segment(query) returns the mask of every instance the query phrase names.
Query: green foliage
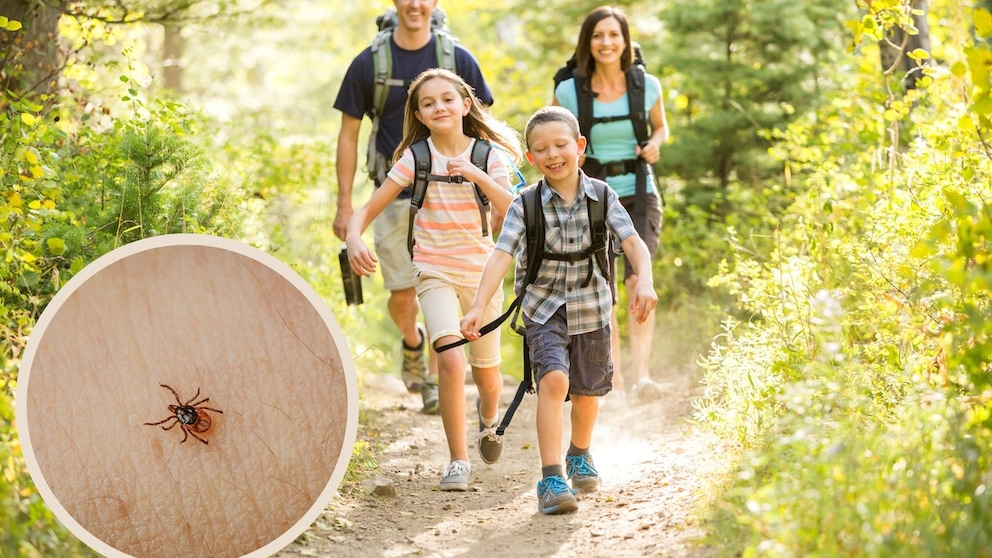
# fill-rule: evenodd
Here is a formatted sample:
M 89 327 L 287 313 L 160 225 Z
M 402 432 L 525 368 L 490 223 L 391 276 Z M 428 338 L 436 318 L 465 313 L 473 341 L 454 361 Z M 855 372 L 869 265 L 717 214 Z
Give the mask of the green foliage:
M 708 394 L 697 403 L 697 417 L 740 444 L 746 457 L 719 508 L 713 540 L 737 556 L 984 556 L 990 539 L 988 484 L 989 375 L 988 234 L 992 232 L 988 198 L 992 172 L 987 126 L 960 94 L 967 73 L 926 69 L 922 89 L 876 94 L 877 53 L 866 47 L 865 55 L 846 63 L 857 70 L 826 107 L 777 133 L 774 154 L 784 161 L 797 185 L 795 202 L 766 229 L 771 249 L 754 251 L 749 244 L 734 240 L 735 255 L 711 283 L 732 293 L 749 319 L 744 325 L 731 320 L 703 362 Z M 948 67 L 967 63 L 965 53 L 944 49 Z
M 126 75 L 119 80 L 128 86 L 122 98 L 133 113 L 114 118 L 106 129 L 88 125 L 85 118 L 55 97 L 21 98 L 8 92 L 0 120 L 0 248 L 4 254 L 0 269 L 0 447 L 0 548 L 14 556 L 85 556 L 91 553 L 57 523 L 29 480 L 11 418 L 18 362 L 35 320 L 59 288 L 89 262 L 122 244 L 155 235 L 186 232 L 238 236 L 246 215 L 240 195 L 217 179 L 202 151 L 186 135 L 199 124 L 182 105 L 165 101 L 145 103 Z

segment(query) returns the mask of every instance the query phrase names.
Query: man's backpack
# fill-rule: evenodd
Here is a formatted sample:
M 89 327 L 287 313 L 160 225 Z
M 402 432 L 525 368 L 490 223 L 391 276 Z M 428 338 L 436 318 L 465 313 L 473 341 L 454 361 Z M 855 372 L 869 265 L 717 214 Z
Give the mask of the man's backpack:
M 498 318 L 480 329 L 480 334 L 485 335 L 496 329 L 512 316 L 511 327 L 522 335 L 525 329 L 518 321 L 526 288 L 537 279 L 542 260 L 573 261 L 590 260 L 589 273 L 583 286 L 587 286 L 597 265 L 610 286 L 614 289 L 612 261 L 609 256 L 610 237 L 606 223 L 607 183 L 597 179 L 591 179 L 597 199 L 587 196 L 587 208 L 592 239 L 590 247 L 579 252 L 567 253 L 552 253 L 546 251 L 545 236 L 546 223 L 541 197 L 541 190 L 544 185 L 544 180 L 521 191 L 525 229 L 527 263 L 522 286 L 504 313 Z M 524 335 L 523 352 L 523 378 L 496 431 L 500 437 L 504 434 L 525 394 L 535 392 L 528 345 Z M 436 349 L 439 353 L 468 343 L 465 338 Z M 613 291 L 614 301 L 617 294 Z
M 581 134 L 589 140 L 583 170 L 590 176 L 604 180 L 608 177 L 632 173 L 637 173 L 635 195 L 639 198 L 631 217 L 643 237 L 647 227 L 646 204 L 643 200 L 647 193 L 647 183 L 655 178 L 653 168 L 639 157 L 628 160 L 603 163 L 598 160 L 592 150 L 591 128 L 596 124 L 624 120 L 631 120 L 638 145 L 643 146 L 650 138 L 648 111 L 645 107 L 645 69 L 642 52 L 639 45 L 633 43 L 634 61 L 626 73 L 628 104 L 631 112 L 627 115 L 604 117 L 594 117 L 593 112 L 594 95 L 587 77 L 579 76 L 576 59 L 574 53 L 563 67 L 558 70 L 554 76 L 554 87 L 568 78 L 574 78 L 577 96 L 578 118 Z
M 398 23 L 398 18 L 395 8 L 390 8 L 376 19 L 378 31 L 371 44 L 375 80 L 373 91 L 373 105 L 371 113 L 372 127 L 369 139 L 367 162 L 368 173 L 372 179 L 380 183 L 385 180 L 385 174 L 388 170 L 388 163 L 378 156 L 376 140 L 380 124 L 380 118 L 384 110 L 390 88 L 395 87 L 409 88 L 411 81 L 392 78 L 392 50 L 389 42 Z M 436 7 L 431 16 L 431 28 L 435 41 L 438 67 L 456 72 L 455 51 L 456 40 L 447 27 L 445 12 L 441 9 Z
M 408 250 L 412 257 L 414 244 L 413 231 L 415 218 L 424 201 L 428 183 L 432 181 L 439 181 L 453 183 L 461 183 L 465 181 L 461 175 L 447 176 L 431 174 L 432 164 L 430 151 L 427 139 L 423 139 L 410 145 L 414 160 L 414 178 L 411 188 L 412 192 L 408 231 Z M 488 161 L 492 145 L 485 140 L 477 139 L 474 143 L 470 157 L 471 162 L 485 172 L 488 167 Z M 478 185 L 474 185 L 477 203 L 479 207 L 482 225 L 482 236 L 489 236 L 489 229 L 486 216 L 490 204 L 489 200 Z

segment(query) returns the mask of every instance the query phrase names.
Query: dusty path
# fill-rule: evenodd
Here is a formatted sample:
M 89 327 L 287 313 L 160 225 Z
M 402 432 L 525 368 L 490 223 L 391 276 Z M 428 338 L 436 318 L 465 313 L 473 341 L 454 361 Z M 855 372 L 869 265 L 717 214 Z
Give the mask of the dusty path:
M 276 556 L 283 558 L 300 556 L 437 557 L 472 556 L 505 557 L 589 556 L 600 557 L 707 557 L 708 552 L 692 542 L 704 532 L 694 512 L 708 487 L 727 467 L 716 442 L 687 423 L 691 410 L 690 401 L 698 391 L 695 380 L 684 376 L 658 377 L 669 394 L 657 402 L 625 406 L 606 398 L 591 448 L 603 481 L 600 492 L 582 498 L 578 512 L 561 516 L 542 516 L 537 511 L 535 485 L 541 473 L 534 426 L 536 397 L 528 394 L 508 430 L 502 459 L 491 467 L 481 462 L 470 436 L 473 468 L 469 493 L 444 493 L 436 488 L 447 453 L 439 417 L 418 414 L 419 397 L 407 394 L 398 377 L 372 376 L 362 378 L 363 408 L 367 423 L 359 429 L 359 437 L 375 440 L 381 449 L 379 476 L 392 480 L 397 496 L 385 497 L 350 491 L 335 499 L 311 529 Z M 515 386 L 506 385 L 502 399 L 503 409 L 510 402 Z M 475 389 L 470 384 L 466 388 L 469 409 L 474 411 Z

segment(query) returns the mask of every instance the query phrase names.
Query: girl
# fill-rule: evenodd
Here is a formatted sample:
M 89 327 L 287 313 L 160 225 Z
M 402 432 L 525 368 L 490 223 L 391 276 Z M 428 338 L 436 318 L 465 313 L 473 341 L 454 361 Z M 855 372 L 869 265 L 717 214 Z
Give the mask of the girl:
M 639 70 L 634 67 L 635 57 L 627 17 L 619 7 L 602 6 L 590 11 L 582 23 L 575 52 L 577 76 L 591 89 L 593 96 L 593 117 L 607 120 L 593 124 L 589 132 L 587 154 L 583 169 L 592 176 L 604 180 L 620 196 L 621 202 L 631 215 L 638 215 L 638 208 L 646 217 L 646 226 L 638 225 L 638 230 L 653 257 L 658 247 L 661 222 L 661 203 L 652 176 L 647 182 L 647 191 L 644 197 L 635 195 L 636 176 L 628 167 L 639 157 L 651 165 L 659 160 L 661 146 L 668 140 L 668 129 L 662 98 L 661 84 L 655 76 L 644 73 L 644 110 L 648 112 L 649 138 L 642 146 L 638 144 L 631 120 L 617 117 L 631 114 L 627 86 L 627 73 Z M 655 399 L 661 395 L 660 387 L 651 380 L 649 370 L 650 351 L 654 335 L 654 314 L 642 323 L 627 317 L 632 366 L 630 391 L 642 400 Z M 553 104 L 563 106 L 580 118 L 576 78 L 570 78 L 560 82 L 555 89 Z M 615 307 L 611 321 L 614 364 L 614 384 L 618 392 L 622 392 L 624 377 L 621 373 L 619 330 Z M 637 276 L 633 275 L 631 262 L 625 257 L 624 285 L 628 294 L 636 289 Z
M 469 160 L 475 142 L 485 140 L 506 151 L 517 164 L 521 159 L 519 135 L 486 111 L 461 77 L 445 69 L 431 69 L 420 74 L 410 86 L 405 115 L 404 136 L 394 155 L 396 162 L 364 207 L 354 213 L 348 223 L 346 240 L 350 264 L 355 272 L 366 277 L 375 271 L 377 259 L 360 237 L 378 214 L 414 180 L 413 143 L 426 139 L 431 156 L 431 176 L 460 176 L 464 181 L 429 181 L 423 205 L 413 223 L 413 262 L 416 292 L 424 315 L 430 341 L 436 347 L 461 340 L 460 317 L 474 299 L 483 268 L 495 246 L 491 236 L 482 236 L 482 216 L 476 201 L 476 185 L 488 197 L 497 223 L 504 216 L 513 197 L 502 155 L 495 148 L 490 151 L 485 172 Z M 451 457 L 438 486 L 442 490 L 467 491 L 470 471 L 466 435 L 464 390 L 466 361 L 464 350 L 450 350 L 438 354 L 440 411 Z M 478 391 L 479 451 L 484 463 L 495 463 L 502 452 L 502 439 L 495 434 L 501 388 L 499 331 L 470 344 L 468 361 Z M 500 315 L 503 299 L 501 292 L 489 301 L 485 318 L 491 321 Z

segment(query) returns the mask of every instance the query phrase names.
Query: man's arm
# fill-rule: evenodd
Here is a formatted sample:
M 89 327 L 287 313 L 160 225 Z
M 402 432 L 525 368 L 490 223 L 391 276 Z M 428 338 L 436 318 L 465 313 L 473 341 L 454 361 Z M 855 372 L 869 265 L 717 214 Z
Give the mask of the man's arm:
M 358 137 L 362 120 L 342 112 L 342 117 L 336 155 L 336 172 L 338 184 L 337 207 L 333 225 L 334 234 L 342 241 L 346 238 L 348 222 L 353 213 L 352 196 L 354 181 L 358 164 Z

